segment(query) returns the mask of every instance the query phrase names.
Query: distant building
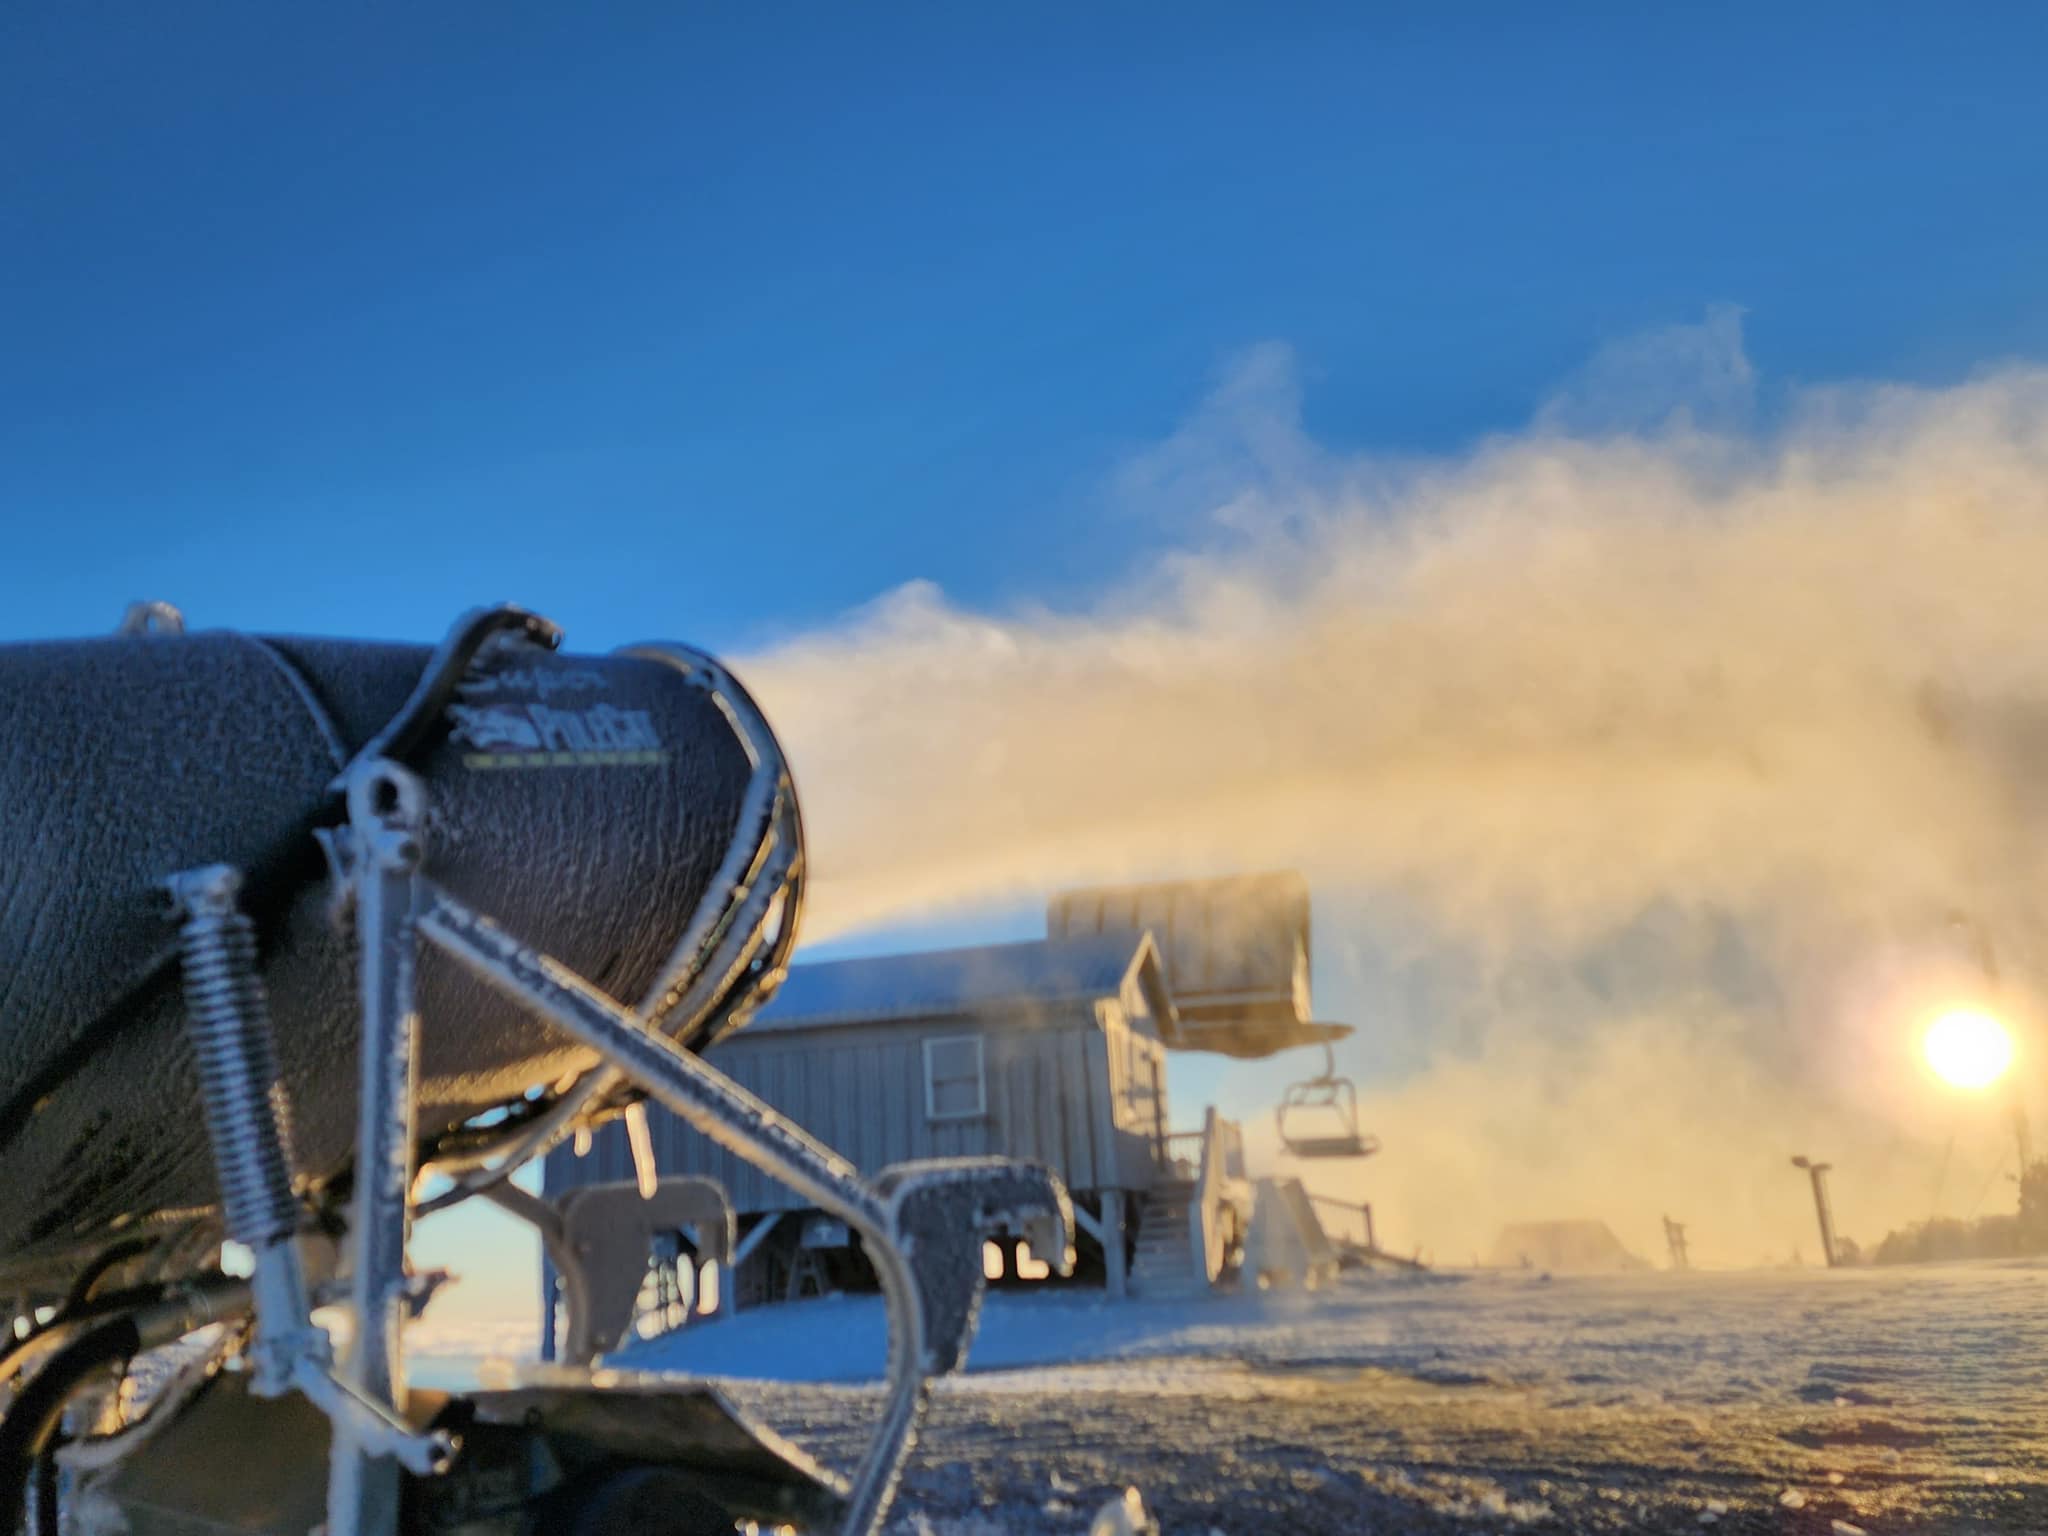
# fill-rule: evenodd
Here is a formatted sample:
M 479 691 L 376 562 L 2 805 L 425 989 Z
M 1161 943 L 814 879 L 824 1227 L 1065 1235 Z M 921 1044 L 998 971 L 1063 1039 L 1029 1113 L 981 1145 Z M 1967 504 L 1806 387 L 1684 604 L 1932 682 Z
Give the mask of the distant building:
M 1296 875 L 1074 892 L 1053 899 L 1045 940 L 795 965 L 769 1007 L 707 1058 L 869 1174 L 903 1160 L 987 1153 L 1039 1161 L 1060 1173 L 1076 1200 L 1083 1274 L 1121 1294 L 1127 1280 L 1151 1290 L 1209 1279 L 1242 1238 L 1251 1198 L 1235 1126 L 1209 1115 L 1203 1129 L 1174 1134 L 1167 1090 L 1167 1051 L 1210 1050 L 1248 1057 L 1342 1036 L 1348 1028 L 1309 1022 L 1307 890 Z M 658 1174 L 710 1176 L 726 1186 L 738 1218 L 739 1241 L 728 1285 L 739 1305 L 872 1284 L 872 1275 L 845 1227 L 666 1112 L 651 1110 L 650 1132 Z M 546 1160 L 546 1193 L 632 1178 L 631 1151 L 622 1125 L 603 1127 L 584 1158 L 560 1147 Z M 999 1278 L 1037 1274 L 1036 1259 L 1012 1242 L 991 1257 Z
M 1512 1223 L 1501 1228 L 1487 1261 L 1494 1267 L 1529 1268 L 1561 1272 L 1623 1271 L 1649 1268 L 1647 1262 L 1627 1250 L 1605 1222 L 1588 1219 Z

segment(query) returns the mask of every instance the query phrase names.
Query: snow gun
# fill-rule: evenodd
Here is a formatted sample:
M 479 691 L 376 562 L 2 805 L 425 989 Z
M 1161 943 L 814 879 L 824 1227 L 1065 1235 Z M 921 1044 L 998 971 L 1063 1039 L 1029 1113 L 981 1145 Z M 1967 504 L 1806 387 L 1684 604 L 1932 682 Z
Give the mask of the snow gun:
M 868 1177 L 701 1059 L 771 997 L 795 944 L 806 877 L 802 823 L 790 769 L 761 711 L 720 662 L 679 644 L 565 655 L 555 625 L 514 606 L 466 614 L 438 647 L 191 631 L 168 604 L 138 604 L 111 637 L 0 646 L 0 1295 L 13 1325 L 0 1340 L 0 1530 L 235 1531 L 370 1536 L 420 1532 L 878 1530 L 914 1441 L 930 1378 L 961 1365 L 979 1317 L 984 1236 L 1022 1231 L 1036 1253 L 1073 1259 L 1071 1202 L 1049 1169 L 991 1158 L 903 1164 Z M 591 1341 L 616 1339 L 619 1285 L 594 1274 L 550 1203 L 510 1178 L 553 1147 L 652 1102 L 850 1226 L 874 1268 L 890 1319 L 887 1386 L 866 1452 L 846 1476 L 814 1462 L 699 1381 L 601 1367 Z M 413 1221 L 477 1196 L 533 1222 L 561 1276 L 568 1338 L 590 1353 L 506 1384 L 448 1394 L 409 1387 L 401 1337 L 438 1288 L 407 1259 Z M 733 1210 L 713 1184 L 693 1191 L 692 1226 L 711 1249 L 731 1250 Z

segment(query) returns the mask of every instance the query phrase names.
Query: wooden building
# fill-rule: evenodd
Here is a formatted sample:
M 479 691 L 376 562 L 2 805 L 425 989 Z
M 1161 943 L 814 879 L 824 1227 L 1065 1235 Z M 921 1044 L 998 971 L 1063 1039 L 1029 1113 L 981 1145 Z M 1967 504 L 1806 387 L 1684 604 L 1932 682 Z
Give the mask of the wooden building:
M 1252 1057 L 1349 1032 L 1308 1021 L 1307 890 L 1294 875 L 1064 893 L 1052 901 L 1044 940 L 794 965 L 770 1007 L 708 1055 L 723 1071 L 869 1173 L 909 1159 L 988 1154 L 1040 1161 L 1059 1173 L 1076 1200 L 1083 1273 L 1121 1294 L 1127 1277 L 1161 1290 L 1185 1273 L 1206 1284 L 1242 1231 L 1250 1194 L 1235 1126 L 1209 1114 L 1201 1130 L 1173 1133 L 1165 1067 L 1169 1050 L 1195 1049 Z M 648 1121 L 656 1172 L 716 1178 L 730 1194 L 741 1234 L 728 1284 L 738 1305 L 872 1283 L 850 1234 L 798 1195 L 654 1107 Z M 626 1129 L 616 1122 L 600 1131 L 585 1156 L 560 1147 L 546 1161 L 547 1194 L 635 1176 Z M 999 1266 L 1005 1275 L 1034 1273 L 1034 1258 L 1013 1245 Z M 1161 950 L 1172 944 L 1174 971 L 1187 979 L 1184 1005 Z
M 1105 1211 L 1121 1231 L 1132 1197 L 1151 1189 L 1167 1152 L 1170 1125 L 1164 1055 L 1174 1016 L 1153 940 L 1143 934 L 1028 942 L 795 965 L 771 1006 L 709 1056 L 721 1069 L 867 1171 L 922 1157 L 992 1154 L 1040 1161 L 1058 1172 L 1097 1224 Z M 834 1223 L 796 1223 L 759 1237 L 765 1218 L 807 1211 L 803 1198 L 659 1110 L 649 1124 L 659 1173 L 710 1176 L 725 1185 L 739 1219 L 745 1256 L 764 1255 L 757 1274 L 739 1275 L 742 1301 L 815 1282 L 823 1289 L 847 1280 L 846 1267 L 833 1251 L 847 1240 Z M 558 1148 L 547 1165 L 547 1191 L 633 1176 L 624 1127 L 601 1130 L 584 1160 Z

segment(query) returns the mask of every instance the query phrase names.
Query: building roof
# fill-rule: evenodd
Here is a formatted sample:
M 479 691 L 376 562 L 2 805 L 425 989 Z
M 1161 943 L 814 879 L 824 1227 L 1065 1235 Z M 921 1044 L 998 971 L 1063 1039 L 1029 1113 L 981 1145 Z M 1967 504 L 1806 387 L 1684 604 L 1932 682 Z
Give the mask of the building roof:
M 1157 952 L 1149 935 L 1114 935 L 1053 939 L 887 955 L 793 965 L 773 1001 L 756 1016 L 744 1034 L 868 1022 L 888 1022 L 1114 998 L 1135 969 L 1152 967 L 1153 1008 L 1167 1011 L 1158 1022 L 1162 1035 L 1173 1033 L 1172 1005 L 1158 978 Z
M 1151 933 L 1159 950 L 1162 975 L 1173 1000 L 1178 1029 L 1168 1042 L 1181 1049 L 1211 1051 L 1241 1059 L 1257 1059 L 1302 1046 L 1331 1043 L 1352 1033 L 1351 1026 L 1313 1021 L 1310 981 L 1310 899 L 1307 883 L 1297 871 L 1279 871 L 1259 874 L 1073 889 L 1054 894 L 1047 908 L 1047 933 L 1063 939 Z

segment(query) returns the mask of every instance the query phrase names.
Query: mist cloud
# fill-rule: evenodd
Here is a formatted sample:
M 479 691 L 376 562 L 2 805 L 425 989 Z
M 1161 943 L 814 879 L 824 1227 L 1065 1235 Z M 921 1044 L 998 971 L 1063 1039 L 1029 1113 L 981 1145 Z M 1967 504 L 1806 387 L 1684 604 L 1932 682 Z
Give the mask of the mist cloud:
M 921 582 L 742 665 L 792 753 L 815 850 L 811 938 L 1088 880 L 1298 866 L 1319 892 L 1398 902 L 1430 944 L 1454 945 L 1485 976 L 1532 954 L 1572 954 L 1661 902 L 1737 917 L 1776 967 L 1782 997 L 1730 1033 L 1660 1011 L 1599 1039 L 1668 1039 L 1690 1072 L 1717 1071 L 1747 1121 L 1790 1113 L 1822 1069 L 1776 1062 L 1756 1045 L 1792 1013 L 1822 1019 L 1884 958 L 1964 908 L 1984 922 L 2017 975 L 2039 951 L 2036 875 L 2048 822 L 2048 633 L 2038 589 L 2048 553 L 2048 372 L 2012 366 L 1942 389 L 1870 384 L 1804 390 L 1774 403 L 1764 424 L 1734 310 L 1605 350 L 1519 431 L 1440 459 L 1392 461 L 1326 451 L 1302 432 L 1299 385 L 1284 348 L 1247 353 L 1176 435 L 1127 467 L 1121 492 L 1176 509 L 1181 534 L 1086 611 L 969 612 Z M 1858 1101 L 1880 1118 L 1842 1134 L 1898 1140 L 1897 1091 Z M 1499 1048 L 1440 1065 L 1485 1074 Z M 1484 1098 L 1424 1080 L 1403 1092 Z M 1499 1158 L 1502 1138 L 1482 1135 L 1474 1155 Z

